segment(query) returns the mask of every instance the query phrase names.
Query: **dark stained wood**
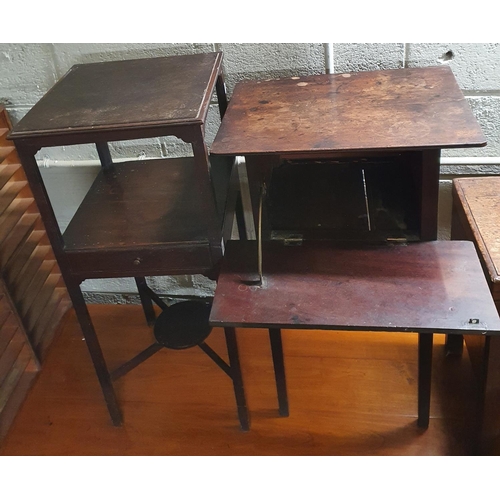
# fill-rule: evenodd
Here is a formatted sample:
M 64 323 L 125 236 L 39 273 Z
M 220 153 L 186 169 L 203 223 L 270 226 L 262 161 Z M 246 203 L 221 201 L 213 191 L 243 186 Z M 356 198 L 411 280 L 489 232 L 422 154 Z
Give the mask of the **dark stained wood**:
M 0 106 L 0 295 L 0 440 L 5 436 L 40 368 L 39 360 L 43 361 L 53 335 L 69 306 L 65 287 L 49 245 L 43 224 L 16 150 L 6 133 L 11 127 L 7 113 Z M 38 350 L 35 341 L 36 326 L 33 321 L 40 315 L 41 309 L 47 319 L 44 350 Z M 58 286 L 60 307 L 57 311 L 49 305 L 54 293 L 54 279 Z
M 500 181 L 497 177 L 458 178 L 453 181 L 452 239 L 465 239 L 474 242 L 497 309 L 500 311 L 500 211 Z M 465 336 L 465 340 L 474 371 L 479 384 L 479 391 L 483 397 L 480 410 L 483 424 L 481 442 L 483 452 L 491 452 L 500 442 L 500 339 L 494 337 L 487 339 Z
M 205 90 L 214 88 L 222 59 L 221 53 L 204 53 L 191 55 L 142 59 L 75 65 L 36 105 L 17 125 L 11 135 L 12 140 L 27 137 L 110 131 L 121 129 L 160 128 L 166 125 L 185 123 L 204 123 L 212 93 Z
M 296 247 L 288 247 L 276 242 L 266 242 L 263 249 L 264 286 L 251 286 L 244 284 L 257 274 L 255 242 L 242 242 L 232 241 L 228 243 L 214 299 L 210 320 L 214 326 L 233 326 L 275 328 L 310 328 L 457 333 L 462 332 L 500 334 L 500 321 L 473 245 L 469 242 L 445 241 L 416 243 L 405 246 L 339 247 L 327 242 L 312 242 Z
M 254 154 L 317 153 L 370 150 L 431 149 L 478 146 L 485 145 L 486 140 L 449 67 L 434 67 L 376 71 L 345 74 L 324 75 L 266 80 L 239 82 L 236 86 L 222 124 L 212 147 L 213 154 Z
M 470 403 L 476 395 L 467 353 L 461 358 L 451 359 L 445 355 L 443 335 L 434 335 L 433 371 L 430 427 L 424 432 L 416 426 L 417 335 L 408 333 L 341 332 L 301 330 L 282 331 L 291 414 L 288 418 L 280 417 L 277 410 L 272 359 L 266 330 L 251 329 L 237 330 L 247 401 L 252 419 L 251 431 L 243 432 L 239 429 L 230 380 L 199 348 L 177 351 L 162 350 L 117 382 L 125 417 L 123 428 L 112 427 L 108 421 L 99 386 L 95 379 L 76 318 L 72 312 L 63 331 L 55 340 L 45 366 L 0 449 L 1 456 L 93 455 L 178 456 L 203 455 L 302 456 L 385 455 L 406 456 L 467 455 L 473 420 Z M 150 344 L 153 335 L 145 325 L 141 306 L 89 305 L 96 327 L 102 333 L 101 342 L 113 369 Z M 207 341 L 215 349 L 224 350 L 224 330 L 215 328 Z
M 168 275 L 201 274 L 216 277 L 222 253 L 222 221 L 227 192 L 222 195 L 214 185 L 205 137 L 205 122 L 212 97 L 216 91 L 222 116 L 227 105 L 222 75 L 222 52 L 213 53 L 107 62 L 75 66 L 28 112 L 11 133 L 45 226 L 50 243 L 80 323 L 113 423 L 118 426 L 122 421 L 121 412 L 100 345 L 80 289 L 80 282 L 89 278 L 163 276 Z M 35 157 L 42 147 L 95 143 L 101 161 L 102 171 L 63 236 L 58 224 Z M 114 164 L 109 151 L 108 142 L 174 135 L 192 146 L 193 157 L 187 159 Z M 45 270 L 35 266 L 34 242 L 26 240 L 22 246 L 20 256 L 13 261 L 12 274 L 17 276 L 27 265 L 32 273 L 22 284 L 42 281 Z M 44 353 L 52 335 L 49 328 L 54 320 L 38 308 L 36 328 L 32 334 L 36 351 Z M 64 302 L 55 287 L 53 295 L 47 303 L 59 313 Z
M 409 238 L 405 235 L 395 236 L 428 241 L 437 239 L 437 224 L 439 161 L 441 148 L 485 146 L 485 138 L 449 67 L 433 67 L 362 72 L 349 74 L 319 75 L 271 80 L 245 81 L 238 83 L 211 150 L 214 155 L 245 155 L 253 210 L 255 221 L 258 204 L 256 200 L 262 182 L 271 179 L 271 170 L 285 160 L 304 159 L 304 169 L 312 175 L 317 175 L 315 160 L 367 160 L 374 163 L 381 160 L 380 155 L 404 153 L 404 161 L 399 164 L 411 173 L 412 179 L 406 181 L 415 184 L 418 196 L 414 209 L 418 216 L 418 231 Z M 327 213 L 330 209 L 326 203 L 321 213 Z M 369 236 L 384 237 L 375 232 Z
M 192 158 L 122 162 L 108 172 L 101 171 L 63 235 L 65 250 L 73 273 L 84 277 L 135 276 L 161 274 L 167 271 L 174 274 L 189 273 L 194 270 L 200 273 L 207 272 L 213 267 L 209 246 L 209 237 L 203 205 L 197 191 L 192 187 L 195 183 L 195 166 Z

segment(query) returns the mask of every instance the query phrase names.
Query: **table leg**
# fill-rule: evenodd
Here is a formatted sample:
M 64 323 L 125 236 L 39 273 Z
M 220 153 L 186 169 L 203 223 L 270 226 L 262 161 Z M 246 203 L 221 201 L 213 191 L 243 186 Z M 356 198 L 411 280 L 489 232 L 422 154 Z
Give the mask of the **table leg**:
M 225 327 L 224 329 L 228 354 L 229 358 L 231 378 L 233 382 L 233 386 L 237 405 L 238 415 L 241 427 L 241 429 L 245 431 L 249 430 L 249 416 L 244 391 L 243 382 L 236 338 L 235 328 L 231 327 Z
M 419 333 L 418 336 L 418 426 L 425 429 L 428 428 L 429 423 L 430 407 L 431 383 L 432 359 L 433 335 L 432 333 Z
M 282 344 L 281 329 L 269 329 L 269 333 L 274 370 L 279 406 L 279 412 L 281 416 L 289 416 L 289 407 L 288 402 L 286 382 L 283 351 Z
M 148 286 L 144 277 L 136 277 L 135 280 L 138 291 L 143 309 L 146 320 L 148 326 L 152 326 L 155 322 L 156 317 L 155 312 L 153 306 L 153 302 L 147 293 Z
M 460 356 L 463 351 L 463 346 L 464 340 L 463 335 L 453 334 L 447 334 L 446 336 L 445 347 L 446 355 L 455 355 Z
M 113 163 L 111 155 L 108 144 L 102 142 L 100 143 L 96 143 L 96 147 L 100 161 L 102 167 L 105 171 L 110 169 L 113 165 Z
M 72 283 L 68 280 L 66 284 L 70 296 L 88 349 L 96 372 L 113 425 L 119 426 L 123 423 L 122 415 L 114 390 L 109 372 L 92 322 L 83 296 L 78 283 Z

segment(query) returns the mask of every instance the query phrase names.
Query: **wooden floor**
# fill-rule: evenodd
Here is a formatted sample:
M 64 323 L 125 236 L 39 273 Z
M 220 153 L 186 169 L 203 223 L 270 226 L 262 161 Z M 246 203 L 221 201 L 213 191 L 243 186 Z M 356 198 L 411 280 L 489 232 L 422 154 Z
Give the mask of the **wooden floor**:
M 473 417 L 475 388 L 466 350 L 461 359 L 445 357 L 443 335 L 435 336 L 430 426 L 425 432 L 416 426 L 417 399 L 417 339 L 415 334 L 350 333 L 311 331 L 283 331 L 290 408 L 289 418 L 279 418 L 267 332 L 260 330 L 237 330 L 242 366 L 251 418 L 251 431 L 239 431 L 231 380 L 198 348 L 181 351 L 162 350 L 116 383 L 117 394 L 123 408 L 125 424 L 118 428 L 112 426 L 78 325 L 71 311 L 28 398 L 0 449 L 0 455 L 319 455 L 466 455 L 470 453 L 469 439 Z M 146 325 L 139 306 L 98 306 L 89 306 L 110 368 L 116 367 L 150 344 L 153 335 Z M 214 329 L 207 342 L 226 358 L 224 338 L 221 329 Z

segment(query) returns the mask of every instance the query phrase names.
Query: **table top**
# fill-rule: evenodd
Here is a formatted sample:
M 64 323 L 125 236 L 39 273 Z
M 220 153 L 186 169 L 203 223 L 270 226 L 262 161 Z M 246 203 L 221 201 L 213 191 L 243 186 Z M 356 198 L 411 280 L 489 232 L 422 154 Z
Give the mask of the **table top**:
M 106 172 L 101 170 L 64 233 L 65 250 L 70 251 L 93 251 L 109 249 L 129 249 L 137 247 L 153 247 L 170 243 L 189 245 L 207 243 L 208 237 L 206 218 L 199 195 L 192 187 L 196 184 L 195 175 L 196 170 L 193 158 L 174 158 L 125 162 L 118 163 L 112 171 Z
M 488 272 L 491 282 L 498 286 L 500 282 L 500 228 L 499 224 L 500 204 L 500 178 L 488 176 L 485 177 L 454 179 L 453 184 L 455 192 L 460 202 Z
M 10 135 L 11 139 L 88 132 L 143 128 L 160 125 L 203 123 L 205 118 L 222 60 L 222 52 L 210 53 L 83 64 L 73 66 L 21 120 Z
M 237 84 L 221 126 L 211 149 L 213 154 L 233 155 L 304 153 L 325 153 L 353 151 L 453 148 L 485 146 L 486 140 L 449 66 L 373 71 L 354 73 L 285 78 L 274 80 L 242 81 Z
M 339 246 L 326 242 L 307 243 L 296 247 L 287 247 L 277 242 L 263 243 L 263 286 L 249 284 L 257 275 L 257 250 L 255 242 L 229 241 L 227 247 L 214 298 L 210 319 L 212 326 L 302 329 L 358 330 L 433 333 L 477 333 L 500 334 L 500 320 L 472 242 L 464 241 L 439 241 L 414 243 L 406 246 L 369 246 L 359 247 Z

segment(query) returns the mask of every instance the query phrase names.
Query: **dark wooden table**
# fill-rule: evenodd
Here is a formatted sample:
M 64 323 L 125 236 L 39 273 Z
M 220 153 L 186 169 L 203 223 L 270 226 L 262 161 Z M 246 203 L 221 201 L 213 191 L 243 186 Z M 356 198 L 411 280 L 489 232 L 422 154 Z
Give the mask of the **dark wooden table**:
M 330 242 L 308 242 L 296 247 L 287 247 L 279 242 L 266 242 L 263 247 L 264 264 L 262 285 L 252 284 L 256 273 L 256 241 L 229 241 L 227 247 L 211 311 L 210 321 L 213 326 L 219 326 L 234 334 L 236 328 L 269 328 L 273 350 L 280 408 L 283 415 L 288 414 L 285 376 L 281 343 L 281 329 L 315 329 L 365 331 L 413 332 L 419 334 L 418 422 L 421 427 L 427 427 L 429 422 L 432 348 L 433 333 L 467 334 L 479 337 L 500 335 L 500 321 L 477 255 L 473 243 L 460 241 L 419 242 L 406 245 L 375 245 L 363 247 L 337 244 Z
M 135 277 L 148 322 L 155 321 L 152 299 L 161 306 L 161 302 L 147 286 L 144 276 L 202 274 L 215 278 L 222 254 L 223 225 L 225 197 L 216 195 L 205 137 L 205 125 L 210 104 L 215 91 L 222 118 L 227 106 L 222 69 L 222 52 L 191 55 L 76 65 L 39 101 L 17 125 L 10 135 L 18 150 L 84 334 L 113 422 L 120 425 L 122 418 L 112 384 L 112 376 L 107 367 L 80 288 L 80 282 L 90 278 Z M 65 232 L 61 234 L 35 158 L 41 148 L 86 143 L 95 143 L 102 169 Z M 193 157 L 125 162 L 113 162 L 108 142 L 174 135 L 192 146 Z M 137 358 L 128 370 L 152 353 L 153 348 Z
M 262 284 L 258 284 L 258 248 L 250 243 L 229 245 L 214 300 L 210 322 L 230 330 L 239 327 L 261 326 L 270 330 L 281 409 L 286 409 L 286 393 L 280 335 L 281 328 L 315 328 L 353 330 L 413 331 L 419 333 L 419 425 L 428 426 L 432 336 L 435 332 L 458 334 L 465 331 L 480 335 L 497 335 L 500 324 L 473 246 L 461 243 L 433 242 L 437 237 L 440 156 L 442 148 L 462 148 L 486 145 L 485 138 L 449 67 L 442 66 L 239 82 L 236 86 L 221 127 L 212 146 L 213 155 L 245 155 L 254 220 L 262 219 L 261 230 L 266 223 L 261 193 L 272 191 L 272 178 L 287 184 L 286 170 L 299 164 L 304 180 L 319 168 L 337 170 L 364 182 L 364 195 L 350 198 L 361 207 L 366 201 L 366 216 L 376 221 L 376 207 L 369 208 L 370 179 L 362 167 L 366 162 L 374 170 L 383 164 L 390 164 L 390 176 L 378 178 L 379 188 L 403 170 L 409 174 L 403 182 L 414 185 L 413 209 L 418 243 L 400 247 L 386 246 L 393 240 L 411 241 L 381 233 L 372 238 L 370 222 L 362 238 L 360 231 L 351 238 L 322 236 L 323 243 L 300 238 L 264 243 L 262 251 Z M 328 190 L 341 201 L 333 207 L 323 203 L 318 211 L 314 195 L 296 211 L 293 205 L 310 185 L 305 182 L 279 196 L 300 216 L 311 208 L 319 212 L 352 212 L 349 199 L 333 179 Z M 395 182 L 391 193 L 405 192 Z M 337 246 L 341 242 L 357 243 L 343 249 Z M 286 246 L 293 243 L 304 244 L 300 247 Z M 319 193 L 322 178 L 315 185 Z
M 461 148 L 486 145 L 485 138 L 449 67 L 448 66 L 285 78 L 274 80 L 244 81 L 237 84 L 221 127 L 212 146 L 212 153 L 218 155 L 245 155 L 254 215 L 256 219 L 260 184 L 268 182 L 273 169 L 286 159 L 363 158 L 373 160 L 381 156 L 391 156 L 410 171 L 417 188 L 417 212 L 420 240 L 432 240 L 437 238 L 438 186 L 441 148 Z
M 453 186 L 452 239 L 472 241 L 476 247 L 495 305 L 500 311 L 500 179 L 496 177 L 483 177 L 454 179 Z M 464 335 L 468 353 L 478 381 L 480 397 L 480 409 L 482 413 L 481 448 L 484 453 L 498 454 L 500 443 L 500 338 L 487 336 L 483 337 Z M 458 337 L 459 344 L 451 348 L 461 350 L 464 341 Z

